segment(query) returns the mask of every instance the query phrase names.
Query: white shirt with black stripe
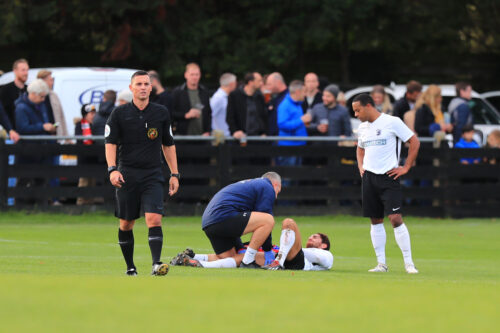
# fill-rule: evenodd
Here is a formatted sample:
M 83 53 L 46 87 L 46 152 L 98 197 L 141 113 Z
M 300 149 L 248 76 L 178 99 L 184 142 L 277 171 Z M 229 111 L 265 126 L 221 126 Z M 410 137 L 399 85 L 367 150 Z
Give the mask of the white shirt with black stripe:
M 376 174 L 384 174 L 394 168 L 398 167 L 401 148 L 401 142 L 407 142 L 414 134 L 403 122 L 400 118 L 385 114 L 381 114 L 374 122 L 364 122 L 358 126 L 358 146 L 365 150 L 363 162 L 363 169 Z

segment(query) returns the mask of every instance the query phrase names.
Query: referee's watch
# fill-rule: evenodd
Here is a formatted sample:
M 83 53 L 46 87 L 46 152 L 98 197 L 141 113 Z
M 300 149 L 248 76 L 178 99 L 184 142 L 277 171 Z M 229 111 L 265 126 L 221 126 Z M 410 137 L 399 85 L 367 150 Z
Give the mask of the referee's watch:
M 116 171 L 119 169 L 115 166 L 111 166 L 109 167 L 108 168 L 108 175 L 112 175 L 110 174 L 114 171 Z
M 172 173 L 171 172 L 170 177 L 174 177 L 178 179 L 179 181 L 180 179 L 180 173 Z

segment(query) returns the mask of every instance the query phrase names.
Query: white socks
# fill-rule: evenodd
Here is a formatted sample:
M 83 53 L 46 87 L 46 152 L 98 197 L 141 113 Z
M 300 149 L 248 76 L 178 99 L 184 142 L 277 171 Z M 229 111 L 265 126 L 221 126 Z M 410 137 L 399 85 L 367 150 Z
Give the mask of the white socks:
M 405 264 L 406 265 L 413 265 L 412 257 L 411 252 L 411 246 L 409 233 L 407 228 L 405 224 L 404 223 L 399 226 L 400 227 L 394 228 L 394 232 L 396 241 L 402 252 Z
M 200 264 L 205 268 L 235 268 L 237 267 L 236 262 L 233 257 L 230 257 L 226 258 L 213 261 L 200 261 Z
M 295 234 L 293 230 L 289 229 L 284 229 L 281 234 L 280 241 L 280 249 L 276 258 L 279 262 L 282 267 L 283 267 L 287 256 L 295 241 Z
M 242 261 L 244 264 L 248 264 L 252 263 L 255 259 L 255 256 L 258 251 L 249 247 L 248 247 L 245 253 L 244 257 Z
M 206 254 L 195 254 L 193 258 L 194 259 L 200 261 L 208 261 L 208 255 Z
M 386 264 L 385 250 L 386 240 L 386 234 L 385 229 L 383 223 L 378 224 L 372 224 L 370 233 L 371 235 L 372 243 L 374 248 L 378 263 Z

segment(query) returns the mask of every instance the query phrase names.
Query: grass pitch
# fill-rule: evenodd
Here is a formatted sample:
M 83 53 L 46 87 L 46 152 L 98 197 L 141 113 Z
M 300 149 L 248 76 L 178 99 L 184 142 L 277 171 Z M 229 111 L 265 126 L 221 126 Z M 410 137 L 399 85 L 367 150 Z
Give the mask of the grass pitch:
M 335 259 L 333 269 L 325 272 L 239 270 L 235 269 L 218 270 L 172 267 L 166 277 L 150 277 L 150 255 L 147 243 L 147 231 L 142 218 L 137 222 L 135 230 L 135 260 L 140 276 L 133 278 L 124 276 L 125 267 L 117 241 L 117 223 L 113 216 L 101 214 L 74 216 L 46 214 L 0 213 L 0 332 L 135 332 L 148 331 L 185 332 L 497 332 L 499 327 L 500 219 L 439 220 L 406 218 L 411 237 L 414 259 L 420 275 L 409 275 L 404 272 L 402 256 L 387 221 L 387 259 L 390 271 L 384 275 L 367 273 L 376 263 L 369 235 L 369 223 L 366 219 L 341 216 L 295 218 L 304 238 L 315 231 L 330 235 Z M 164 218 L 164 262 L 188 245 L 200 253 L 211 252 L 210 244 L 200 229 L 200 218 Z M 279 242 L 279 223 L 282 219 L 278 218 L 273 235 L 274 244 Z

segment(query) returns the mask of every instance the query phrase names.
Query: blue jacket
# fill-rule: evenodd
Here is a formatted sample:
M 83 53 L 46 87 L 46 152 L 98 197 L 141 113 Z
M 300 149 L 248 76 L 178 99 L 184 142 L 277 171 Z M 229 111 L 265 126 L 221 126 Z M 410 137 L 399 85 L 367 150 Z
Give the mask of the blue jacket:
M 471 110 L 469 106 L 469 101 L 461 97 L 457 97 L 452 99 L 448 107 L 448 111 L 450 115 L 451 124 L 453 124 L 453 138 L 455 144 L 461 139 L 462 132 L 462 128 L 467 125 L 473 125 L 473 119 Z
M 15 103 L 16 131 L 20 134 L 36 135 L 37 134 L 43 135 L 48 134 L 43 128 L 43 124 L 49 122 L 47 110 L 45 104 L 43 103 L 36 105 L 28 99 L 27 93 L 25 93 L 16 100 Z
M 479 144 L 475 141 L 468 142 L 463 138 L 462 138 L 455 144 L 455 148 L 480 148 Z M 459 160 L 462 164 L 465 160 L 466 161 L 470 164 L 477 163 L 481 162 L 479 158 L 464 158 Z
M 209 226 L 220 222 L 227 218 L 242 212 L 251 212 L 253 211 L 273 214 L 273 207 L 276 195 L 270 180 L 266 178 L 257 178 L 255 179 L 245 180 L 235 183 L 229 185 L 220 190 L 211 200 L 205 210 L 202 219 L 202 228 L 204 229 Z
M 307 131 L 305 126 L 301 118 L 303 115 L 303 111 L 301 106 L 302 102 L 298 101 L 294 101 L 288 93 L 278 108 L 278 114 L 277 116 L 279 132 L 279 136 L 307 136 Z M 307 143 L 303 141 L 279 141 L 278 145 L 289 146 L 305 145 Z

